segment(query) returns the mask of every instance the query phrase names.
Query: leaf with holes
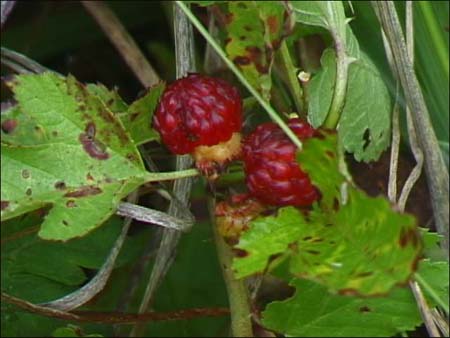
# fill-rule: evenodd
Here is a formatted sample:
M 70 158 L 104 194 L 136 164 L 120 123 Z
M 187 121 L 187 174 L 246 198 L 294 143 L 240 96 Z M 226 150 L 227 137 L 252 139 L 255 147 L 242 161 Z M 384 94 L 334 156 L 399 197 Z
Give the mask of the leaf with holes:
M 1 177 L 1 213 L 2 221 L 39 208 L 45 205 L 53 206 L 42 225 L 38 235 L 45 239 L 64 240 L 83 235 L 94 229 L 112 215 L 121 199 L 145 181 L 146 172 L 135 145 L 119 120 L 96 95 L 92 95 L 84 86 L 71 76 L 66 78 L 50 73 L 37 75 L 20 75 L 8 84 L 14 93 L 17 105 L 1 115 L 2 125 L 14 125 L 14 128 L 2 128 Z
M 262 315 L 262 322 L 265 327 L 289 336 L 304 337 L 387 337 L 394 336 L 400 332 L 413 330 L 422 323 L 421 317 L 413 296 L 408 288 L 395 288 L 387 295 L 383 297 L 359 298 L 351 296 L 333 295 L 328 293 L 324 287 L 316 283 L 300 279 L 294 279 L 290 284 L 296 288 L 296 295 L 284 301 L 277 301 L 268 305 Z
M 225 15 L 221 14 L 224 18 L 225 28 L 227 36 L 225 49 L 230 58 L 242 71 L 244 75 L 253 87 L 260 91 L 264 97 L 268 100 L 270 96 L 271 85 L 271 69 L 275 52 L 278 48 L 285 37 L 291 33 L 293 26 L 291 11 L 287 4 L 270 1 L 229 1 L 227 7 L 228 11 Z
M 362 51 L 360 59 L 352 63 L 349 68 L 349 73 L 347 94 L 338 129 L 345 150 L 352 153 L 358 161 L 367 161 L 376 160 L 387 147 L 390 140 L 390 128 L 391 102 L 388 90 L 377 68 Z M 324 53 L 321 60 L 322 69 L 312 78 L 310 85 L 309 120 L 315 128 L 320 127 L 325 120 L 331 103 L 336 74 L 336 57 L 334 51 L 327 49 Z
M 278 209 L 278 215 L 258 218 L 251 223 L 249 230 L 242 235 L 237 247 L 247 253 L 233 262 L 238 279 L 265 270 L 270 260 L 279 255 L 289 260 L 291 274 L 296 276 L 317 281 L 333 292 L 369 295 L 385 294 L 395 285 L 406 282 L 416 268 L 416 264 L 421 253 L 421 245 L 414 217 L 394 211 L 387 200 L 381 197 L 373 198 L 351 186 L 347 186 L 346 198 L 341 198 L 341 185 L 346 183 L 339 171 L 336 150 L 336 137 L 334 133 L 325 132 L 321 137 L 304 140 L 304 149 L 298 156 L 302 169 L 308 173 L 312 182 L 321 191 L 322 199 L 313 205 L 311 211 L 301 211 L 292 207 Z

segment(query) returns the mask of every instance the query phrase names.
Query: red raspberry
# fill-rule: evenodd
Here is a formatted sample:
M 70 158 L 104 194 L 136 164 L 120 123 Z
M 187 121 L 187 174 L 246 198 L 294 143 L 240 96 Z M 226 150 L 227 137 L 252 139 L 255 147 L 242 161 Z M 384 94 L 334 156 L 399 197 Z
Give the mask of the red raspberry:
M 296 147 L 277 124 L 270 122 L 258 126 L 254 132 L 248 136 L 244 142 L 243 149 L 243 154 L 244 166 L 246 174 L 246 183 L 250 193 L 264 203 L 271 205 L 283 206 L 287 205 L 298 206 L 303 206 L 310 205 L 319 198 L 319 192 L 312 184 L 307 174 L 302 171 L 295 159 Z M 300 139 L 306 139 L 315 135 L 315 130 L 308 124 L 297 118 L 289 120 L 288 125 Z
M 242 123 L 242 101 L 237 89 L 221 79 L 208 77 L 198 74 L 190 74 L 185 77 L 177 80 L 168 86 L 162 96 L 154 116 L 154 127 L 160 134 L 163 142 L 174 154 L 184 154 L 191 153 L 196 160 L 197 167 L 206 172 L 213 170 L 215 165 L 222 165 L 234 158 L 240 153 L 241 144 L 240 131 Z

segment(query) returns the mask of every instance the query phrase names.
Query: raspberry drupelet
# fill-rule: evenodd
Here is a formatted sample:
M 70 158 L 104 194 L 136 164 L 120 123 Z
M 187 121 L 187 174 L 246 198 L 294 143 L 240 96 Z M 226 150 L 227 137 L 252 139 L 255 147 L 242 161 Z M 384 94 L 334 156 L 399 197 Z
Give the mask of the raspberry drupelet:
M 269 205 L 280 206 L 306 206 L 310 205 L 319 198 L 319 192 L 312 184 L 308 176 L 300 167 L 295 158 L 296 147 L 288 137 L 278 125 L 272 122 L 268 122 L 258 126 L 244 141 L 243 148 L 243 153 L 244 167 L 246 175 L 246 184 L 251 194 L 262 202 Z M 298 137 L 302 140 L 315 136 L 315 130 L 307 123 L 298 118 L 293 118 L 288 121 L 288 125 Z
M 202 173 L 211 178 L 215 178 L 227 163 L 239 156 L 241 149 L 242 101 L 237 89 L 223 80 L 198 74 L 190 74 L 185 77 L 177 80 L 167 87 L 161 98 L 153 119 L 154 127 L 160 134 L 163 142 L 172 153 L 179 154 L 192 154 L 196 162 L 196 166 Z

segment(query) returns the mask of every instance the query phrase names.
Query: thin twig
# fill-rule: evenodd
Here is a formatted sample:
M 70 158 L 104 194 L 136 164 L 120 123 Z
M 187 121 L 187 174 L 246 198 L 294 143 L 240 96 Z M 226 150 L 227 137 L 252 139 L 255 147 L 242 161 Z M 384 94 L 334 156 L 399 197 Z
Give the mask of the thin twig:
M 380 22 L 386 34 L 398 72 L 400 82 L 404 90 L 406 101 L 412 112 L 413 121 L 421 148 L 424 149 L 425 164 L 428 184 L 430 190 L 435 222 L 438 231 L 442 236 L 442 246 L 448 256 L 449 250 L 449 175 L 436 137 L 419 83 L 414 71 L 413 65 L 410 61 L 406 44 L 395 7 L 392 1 L 372 1 L 372 4 L 378 13 Z
M 184 232 L 188 232 L 191 228 L 193 224 L 193 219 L 190 220 L 186 219 L 181 219 L 171 216 L 166 213 L 157 210 L 151 209 L 130 203 L 122 202 L 119 206 L 117 210 L 117 214 L 121 216 L 127 216 L 139 221 L 150 223 L 162 226 L 166 228 Z
M 33 60 L 20 53 L 16 52 L 4 47 L 1 47 L 1 63 L 3 63 L 13 70 L 17 73 L 41 73 L 46 72 L 51 70 L 45 67 Z
M 115 262 L 126 238 L 127 233 L 131 224 L 132 218 L 127 217 L 124 222 L 121 233 L 114 244 L 105 262 L 95 276 L 89 282 L 79 289 L 70 294 L 56 300 L 38 305 L 40 305 L 49 308 L 65 311 L 70 311 L 88 302 L 103 289 L 111 274 L 115 264 Z M 127 198 L 129 202 L 136 202 L 137 198 L 137 193 L 136 191 L 131 194 Z
M 0 15 L 1 19 L 0 24 L 0 29 L 4 27 L 3 26 L 6 22 L 14 7 L 15 7 L 16 2 L 15 0 L 11 0 L 5 1 L 7 0 L 1 0 Z
M 167 312 L 149 312 L 140 314 L 136 314 L 116 312 L 105 312 L 81 311 L 67 312 L 48 308 L 40 306 L 2 292 L 1 297 L 2 302 L 12 304 L 28 312 L 48 317 L 79 322 L 87 322 L 107 324 L 130 324 L 139 322 L 160 321 L 187 320 L 204 317 L 218 317 L 230 314 L 228 308 L 196 308 Z
M 179 232 L 171 230 L 164 230 L 153 269 L 139 308 L 139 313 L 145 312 L 151 306 L 155 292 L 162 280 L 165 276 L 175 257 L 175 250 L 181 235 Z M 195 71 L 195 62 L 193 32 L 192 27 L 187 18 L 179 8 L 174 5 L 174 31 L 175 37 L 176 71 L 177 78 L 183 77 L 189 72 Z M 189 198 L 193 180 L 189 178 L 176 180 L 174 184 L 173 193 L 177 200 L 172 200 L 168 212 L 171 216 L 182 217 L 183 210 L 176 201 L 178 200 L 184 208 L 188 208 L 189 204 Z M 191 167 L 193 162 L 189 155 L 185 155 L 176 157 L 176 170 L 180 170 Z M 130 337 L 135 337 L 140 335 L 146 327 L 138 324 L 135 325 L 130 333 Z
M 409 284 L 410 288 L 412 291 L 420 310 L 427 328 L 428 334 L 429 332 L 430 337 L 440 337 L 440 334 L 434 322 L 425 298 L 417 282 L 415 281 L 410 281 Z
M 102 1 L 81 1 L 85 8 L 93 17 L 113 44 L 144 87 L 149 87 L 159 82 L 159 77 L 156 72 L 141 51 L 134 40 L 111 9 Z

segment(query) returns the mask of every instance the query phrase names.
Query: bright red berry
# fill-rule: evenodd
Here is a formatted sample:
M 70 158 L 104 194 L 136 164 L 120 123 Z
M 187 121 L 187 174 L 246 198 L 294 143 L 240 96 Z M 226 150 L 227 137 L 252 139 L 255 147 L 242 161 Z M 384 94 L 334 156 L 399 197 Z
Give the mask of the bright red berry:
M 271 205 L 284 206 L 288 205 L 297 206 L 303 206 L 310 205 L 319 198 L 319 192 L 312 184 L 308 176 L 300 167 L 295 158 L 296 147 L 277 124 L 270 122 L 258 126 L 255 131 L 245 139 L 243 147 L 243 157 L 246 176 L 246 183 L 250 193 L 264 203 Z M 307 123 L 297 118 L 289 120 L 288 125 L 300 139 L 305 139 L 315 136 L 315 130 Z
M 241 145 L 240 133 L 242 122 L 242 101 L 237 89 L 222 79 L 213 78 L 198 74 L 190 74 L 185 77 L 177 80 L 168 86 L 162 96 L 154 116 L 154 127 L 160 134 L 163 142 L 174 154 L 184 154 L 191 153 L 196 160 L 197 166 L 202 170 L 207 172 L 216 165 L 222 165 L 234 158 L 240 153 Z

